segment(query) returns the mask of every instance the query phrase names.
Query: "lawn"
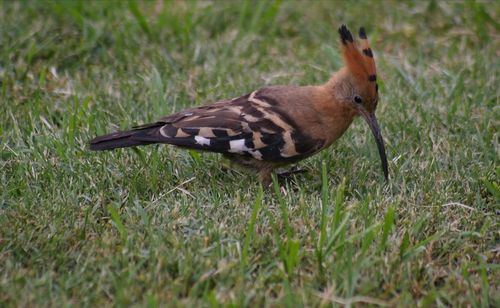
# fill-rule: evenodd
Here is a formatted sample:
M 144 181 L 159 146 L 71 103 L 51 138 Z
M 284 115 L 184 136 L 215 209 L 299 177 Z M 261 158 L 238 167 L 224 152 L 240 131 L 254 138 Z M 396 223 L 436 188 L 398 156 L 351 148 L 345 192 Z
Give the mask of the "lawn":
M 340 306 L 344 305 L 500 307 L 500 6 L 499 2 L 367 1 L 162 2 L 62 1 L 1 2 L 0 20 L 0 306 L 103 306 L 107 304 L 149 306 Z M 90 152 L 87 147 L 89 140 L 97 135 L 146 123 L 187 107 L 239 96 L 262 86 L 285 84 L 321 84 L 342 66 L 337 29 L 344 22 L 352 29 L 366 27 L 378 68 L 380 98 L 377 113 L 388 152 L 390 179 L 385 183 L 374 139 L 365 122 L 358 118 L 344 136 L 330 148 L 298 164 L 306 172 L 270 189 L 262 189 L 254 175 L 232 166 L 220 156 L 158 145 L 110 152 Z

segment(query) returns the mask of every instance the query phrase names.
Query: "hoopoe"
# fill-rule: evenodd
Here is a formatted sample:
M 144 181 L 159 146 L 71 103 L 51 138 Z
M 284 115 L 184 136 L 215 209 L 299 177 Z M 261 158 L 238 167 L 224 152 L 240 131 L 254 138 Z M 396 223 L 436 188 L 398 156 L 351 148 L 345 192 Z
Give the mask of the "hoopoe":
M 105 150 L 159 143 L 170 144 L 186 148 L 222 153 L 231 160 L 246 167 L 256 170 L 262 184 L 268 186 L 271 182 L 271 174 L 275 168 L 302 160 L 328 147 L 346 131 L 356 116 L 362 116 L 368 124 L 376 140 L 385 178 L 388 179 L 388 166 L 383 140 L 375 114 L 378 101 L 378 89 L 375 63 L 364 28 L 359 29 L 360 46 L 355 42 L 351 33 L 344 24 L 339 29 L 342 53 L 345 66 L 337 72 L 323 85 L 307 86 L 274 86 L 262 88 L 243 96 L 189 109 L 164 117 L 153 123 L 136 127 L 128 131 L 117 132 L 96 138 L 90 141 L 90 150 Z

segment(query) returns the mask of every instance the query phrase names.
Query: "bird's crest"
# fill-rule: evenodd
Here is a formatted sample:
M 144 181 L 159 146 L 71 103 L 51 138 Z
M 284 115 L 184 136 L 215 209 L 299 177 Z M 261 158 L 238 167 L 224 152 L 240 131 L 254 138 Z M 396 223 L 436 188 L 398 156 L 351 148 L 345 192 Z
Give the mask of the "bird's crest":
M 337 32 L 339 32 L 342 44 L 342 52 L 345 64 L 351 73 L 362 83 L 369 82 L 373 83 L 375 91 L 377 91 L 376 79 L 377 79 L 375 62 L 373 56 L 373 54 L 368 42 L 365 30 L 362 26 L 359 30 L 359 35 L 360 45 L 359 48 L 351 33 L 347 28 L 346 25 L 342 25 Z

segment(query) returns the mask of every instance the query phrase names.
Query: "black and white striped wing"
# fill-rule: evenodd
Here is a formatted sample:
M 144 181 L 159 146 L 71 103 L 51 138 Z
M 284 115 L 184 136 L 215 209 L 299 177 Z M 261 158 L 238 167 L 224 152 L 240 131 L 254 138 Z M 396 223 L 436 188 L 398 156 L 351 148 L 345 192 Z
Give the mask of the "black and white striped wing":
M 136 129 L 145 131 L 132 137 L 135 140 L 143 142 L 166 143 L 188 148 L 224 153 L 238 154 L 254 158 L 258 160 L 271 161 L 296 160 L 310 155 L 318 151 L 323 146 L 323 141 L 314 139 L 301 133 L 295 123 L 286 114 L 274 101 L 260 97 L 257 91 L 247 95 L 234 99 L 196 108 L 189 109 L 161 119 L 157 123 L 146 125 Z

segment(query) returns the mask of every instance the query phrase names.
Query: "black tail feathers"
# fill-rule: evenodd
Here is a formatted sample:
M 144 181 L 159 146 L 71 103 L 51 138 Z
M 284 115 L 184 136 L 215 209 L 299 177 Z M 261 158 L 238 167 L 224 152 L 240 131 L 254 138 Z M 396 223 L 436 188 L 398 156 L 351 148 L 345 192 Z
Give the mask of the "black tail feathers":
M 152 124 L 148 124 L 143 126 L 137 127 L 129 131 L 117 132 L 97 137 L 91 140 L 89 145 L 91 150 L 96 151 L 107 150 L 144 145 L 153 144 L 158 142 L 161 140 L 155 141 L 154 135 L 156 135 L 161 127 L 165 123 L 154 123 Z

